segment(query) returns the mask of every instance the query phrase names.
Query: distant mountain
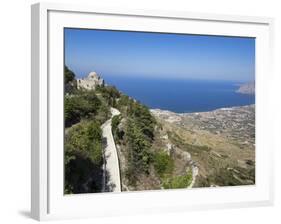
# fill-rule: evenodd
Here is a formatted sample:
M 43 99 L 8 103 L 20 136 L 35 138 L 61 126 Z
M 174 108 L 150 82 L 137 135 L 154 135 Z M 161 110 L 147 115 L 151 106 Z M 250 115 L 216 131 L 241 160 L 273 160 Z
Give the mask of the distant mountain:
M 237 90 L 236 91 L 237 93 L 246 94 L 255 94 L 255 84 L 254 82 L 250 82 L 250 83 L 241 84 Z

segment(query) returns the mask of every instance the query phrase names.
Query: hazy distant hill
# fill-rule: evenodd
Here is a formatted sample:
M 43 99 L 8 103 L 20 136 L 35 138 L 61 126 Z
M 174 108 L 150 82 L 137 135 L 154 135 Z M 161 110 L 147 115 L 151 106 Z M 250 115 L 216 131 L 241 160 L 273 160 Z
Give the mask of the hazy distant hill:
M 240 85 L 239 89 L 236 91 L 237 93 L 248 94 L 255 94 L 255 83 L 253 82 L 249 83 L 248 83 Z

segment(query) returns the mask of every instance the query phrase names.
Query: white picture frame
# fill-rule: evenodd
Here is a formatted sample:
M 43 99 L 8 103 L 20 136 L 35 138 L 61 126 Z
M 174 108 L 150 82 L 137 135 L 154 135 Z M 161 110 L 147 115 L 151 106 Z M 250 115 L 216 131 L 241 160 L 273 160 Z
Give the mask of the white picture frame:
M 207 14 L 200 13 L 156 11 L 140 10 L 102 9 L 90 6 L 83 6 L 45 3 L 32 4 L 32 120 L 31 179 L 31 213 L 33 218 L 39 220 L 108 216 L 145 213 L 182 211 L 198 209 L 241 207 L 271 205 L 273 201 L 273 150 L 270 132 L 271 128 L 270 109 L 267 105 L 271 83 L 272 71 L 273 27 L 274 20 L 271 18 Z M 179 190 L 89 194 L 64 196 L 62 187 L 63 179 L 63 103 L 62 99 L 63 89 L 63 27 L 90 28 L 182 33 L 240 36 L 250 36 L 256 38 L 256 184 L 252 186 L 210 188 Z

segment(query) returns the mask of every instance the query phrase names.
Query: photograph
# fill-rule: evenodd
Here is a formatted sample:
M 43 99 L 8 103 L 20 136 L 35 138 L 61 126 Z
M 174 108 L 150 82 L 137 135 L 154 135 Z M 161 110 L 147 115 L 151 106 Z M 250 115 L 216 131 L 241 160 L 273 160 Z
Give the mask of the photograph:
M 64 88 L 64 194 L 70 194 L 164 190 L 181 189 L 230 187 L 256 184 L 255 133 L 255 51 L 256 39 L 252 37 L 228 36 L 194 34 L 75 28 L 64 27 L 64 66 L 63 70 Z

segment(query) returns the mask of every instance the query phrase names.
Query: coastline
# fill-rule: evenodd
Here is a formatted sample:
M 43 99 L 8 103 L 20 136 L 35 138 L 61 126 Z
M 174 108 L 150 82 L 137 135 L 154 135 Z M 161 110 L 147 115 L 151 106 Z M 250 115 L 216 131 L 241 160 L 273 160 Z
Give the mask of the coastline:
M 155 113 L 166 113 L 178 115 L 183 116 L 185 115 L 196 114 L 208 113 L 218 111 L 228 111 L 238 109 L 244 108 L 255 107 L 255 104 L 250 104 L 248 105 L 239 106 L 227 107 L 217 108 L 217 109 L 206 111 L 190 112 L 186 112 L 180 113 L 169 110 L 162 109 L 158 108 L 149 108 L 150 112 Z
M 178 113 L 173 112 L 166 110 L 155 109 L 151 109 L 150 111 L 154 117 L 160 121 L 165 123 L 170 126 L 174 125 L 180 128 L 193 132 L 197 132 L 202 134 L 202 132 L 210 134 L 217 136 L 222 136 L 230 141 L 240 145 L 242 147 L 246 147 L 251 149 L 255 149 L 255 104 L 249 105 L 236 107 L 222 108 L 206 112 Z
M 255 103 L 250 105 L 221 108 L 205 112 L 177 113 L 171 111 L 158 109 L 150 109 L 151 113 L 162 126 L 167 133 L 173 148 L 180 148 L 182 151 L 190 153 L 191 158 L 198 170 L 195 182 L 193 187 L 201 187 L 207 183 L 211 186 L 226 186 L 224 180 L 243 185 L 255 184 Z

